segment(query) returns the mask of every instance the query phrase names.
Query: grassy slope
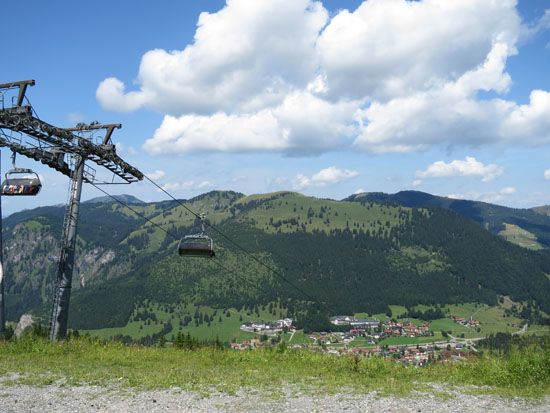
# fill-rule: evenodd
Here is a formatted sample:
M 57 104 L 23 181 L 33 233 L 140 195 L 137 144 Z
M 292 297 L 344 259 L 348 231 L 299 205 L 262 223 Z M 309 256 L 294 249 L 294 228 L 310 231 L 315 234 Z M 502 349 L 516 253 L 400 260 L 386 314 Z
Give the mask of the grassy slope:
M 272 395 L 283 397 L 288 385 L 314 392 L 361 391 L 379 390 L 390 393 L 406 393 L 412 390 L 427 389 L 429 383 L 446 383 L 456 385 L 487 385 L 479 391 L 498 393 L 508 396 L 519 395 L 541 396 L 550 393 L 550 350 L 515 352 L 507 357 L 485 356 L 478 360 L 461 363 L 435 364 L 422 369 L 407 368 L 379 358 L 355 358 L 351 356 L 336 357 L 308 351 L 292 351 L 263 350 L 248 352 L 225 351 L 206 349 L 191 352 L 168 348 L 125 346 L 113 343 L 92 342 L 84 339 L 70 341 L 62 344 L 29 338 L 14 342 L 0 343 L 0 375 L 18 372 L 21 376 L 15 382 L 42 385 L 61 380 L 68 385 L 81 384 L 130 386 L 136 388 L 167 388 L 174 387 L 208 393 L 214 390 L 233 393 L 242 388 L 268 389 Z
M 516 225 L 512 224 L 504 223 L 504 229 L 497 233 L 508 241 L 516 244 L 525 248 L 535 250 L 539 250 L 543 249 L 543 246 L 537 242 L 537 238 L 536 235 Z
M 259 195 L 241 198 L 236 204 L 245 205 L 252 201 L 261 202 L 261 204 L 243 214 L 241 220 L 253 220 L 255 227 L 268 233 L 275 233 L 279 231 L 283 233 L 295 232 L 303 224 L 307 233 L 316 230 L 327 232 L 333 229 L 360 228 L 364 230 L 376 231 L 396 226 L 406 218 L 399 215 L 400 211 L 408 212 L 410 208 L 395 207 L 376 204 L 370 204 L 362 205 L 356 202 L 349 202 L 321 199 L 288 192 L 275 199 L 270 199 L 274 194 Z M 270 222 L 284 221 L 295 219 L 299 224 L 283 223 L 277 227 L 273 226 Z M 307 216 L 310 207 L 314 215 L 309 217 Z
M 172 334 L 176 334 L 180 331 L 187 333 L 200 340 L 214 340 L 218 337 L 222 342 L 239 341 L 259 336 L 256 334 L 240 330 L 240 324 L 249 321 L 272 321 L 279 318 L 281 309 L 276 308 L 276 316 L 259 307 L 259 317 L 254 313 L 229 309 L 229 318 L 224 311 L 219 308 L 214 316 L 216 310 L 205 306 L 197 307 L 190 305 L 179 305 L 172 314 L 165 312 L 160 305 L 152 304 L 138 307 L 134 314 L 147 308 L 155 314 L 160 323 L 147 324 L 143 321 L 129 321 L 126 326 L 117 328 L 109 328 L 85 331 L 96 337 L 103 338 L 108 338 L 118 335 L 127 335 L 135 339 L 139 339 L 147 335 L 160 332 L 162 328 L 161 322 L 171 322 L 174 330 L 165 337 L 171 339 Z M 180 327 L 180 321 L 187 315 L 193 316 L 196 309 L 206 315 L 215 317 L 210 325 L 206 323 L 196 326 L 194 321 L 184 327 Z M 295 343 L 296 337 L 291 343 Z

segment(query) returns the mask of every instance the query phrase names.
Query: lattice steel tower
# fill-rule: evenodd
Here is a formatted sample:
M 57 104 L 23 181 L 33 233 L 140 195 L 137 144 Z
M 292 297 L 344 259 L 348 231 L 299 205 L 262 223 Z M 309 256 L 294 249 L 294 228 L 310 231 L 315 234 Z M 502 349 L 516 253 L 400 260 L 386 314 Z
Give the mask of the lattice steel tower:
M 66 338 L 75 253 L 77 225 L 82 186 L 85 181 L 94 185 L 129 184 L 143 179 L 143 174 L 137 169 L 126 162 L 116 154 L 116 148 L 110 139 L 114 130 L 120 128 L 120 124 L 102 125 L 96 122 L 89 124 L 79 123 L 75 128 L 60 128 L 40 120 L 25 95 L 28 86 L 34 86 L 34 79 L 0 84 L 0 147 L 4 146 L 17 153 L 40 162 L 70 178 L 70 198 L 64 219 L 60 253 L 50 323 L 50 339 L 54 340 Z M 3 278 L 0 278 L 0 334 L 4 327 L 4 315 Z M 90 161 L 104 168 L 109 178 L 98 178 L 95 170 L 85 163 Z M 98 140 L 97 133 L 105 133 Z M 2 267 L 0 262 L 0 274 L 2 274 Z M 10 90 L 13 96 L 9 100 Z

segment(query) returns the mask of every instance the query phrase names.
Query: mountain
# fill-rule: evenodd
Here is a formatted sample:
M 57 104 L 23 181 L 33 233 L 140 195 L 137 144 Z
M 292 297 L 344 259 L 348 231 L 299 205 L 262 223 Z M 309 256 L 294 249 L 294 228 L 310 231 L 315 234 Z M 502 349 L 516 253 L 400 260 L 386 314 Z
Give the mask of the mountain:
M 127 204 L 143 204 L 146 203 L 142 201 L 135 197 L 131 195 L 125 194 L 121 194 L 123 195 L 114 195 L 114 197 L 118 200 Z M 115 202 L 111 197 L 107 196 L 102 196 L 104 197 L 98 197 L 82 202 L 85 203 L 110 203 L 108 204 Z
M 340 201 L 314 198 L 291 192 L 246 196 L 232 191 L 215 191 L 181 202 L 193 211 L 206 212 L 211 227 L 207 232 L 214 239 L 217 257 L 212 260 L 177 256 L 177 240 L 185 235 L 200 232 L 200 222 L 185 208 L 176 202 L 137 203 L 131 207 L 148 219 L 142 219 L 117 202 L 83 203 L 79 223 L 76 261 L 69 323 L 71 327 L 87 329 L 125 325 L 138 304 L 152 302 L 195 307 L 204 306 L 219 309 L 275 306 L 302 320 L 320 313 L 386 312 L 390 303 L 406 305 L 469 302 L 496 303 L 499 296 L 509 296 L 516 301 L 530 301 L 545 312 L 550 313 L 550 254 L 546 251 L 533 251 L 511 244 L 450 208 L 405 206 L 386 200 L 355 199 Z M 14 320 L 22 313 L 30 311 L 47 316 L 56 268 L 64 207 L 43 207 L 14 214 L 4 220 L 7 304 L 8 318 Z
M 532 208 L 533 211 L 540 214 L 548 216 L 550 216 L 550 205 L 547 205 L 543 206 Z
M 418 191 L 402 191 L 395 194 L 375 193 L 363 193 L 352 195 L 344 200 L 354 202 L 362 202 L 369 201 L 418 208 L 432 208 L 437 207 L 453 211 L 481 225 L 492 233 L 502 236 L 506 239 L 521 246 L 536 249 L 550 249 L 550 216 L 548 207 L 542 207 L 531 209 L 516 209 L 477 201 L 461 200 L 437 196 Z

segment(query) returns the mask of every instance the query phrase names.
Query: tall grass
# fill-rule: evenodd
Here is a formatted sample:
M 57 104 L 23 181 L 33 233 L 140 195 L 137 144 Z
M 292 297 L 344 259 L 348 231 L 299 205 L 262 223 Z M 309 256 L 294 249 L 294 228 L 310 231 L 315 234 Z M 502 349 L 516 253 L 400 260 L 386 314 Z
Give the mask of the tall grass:
M 344 389 L 359 391 L 377 390 L 394 394 L 405 394 L 416 388 L 425 388 L 427 383 L 486 386 L 483 391 L 505 395 L 542 396 L 550 393 L 550 350 L 530 348 L 512 351 L 506 355 L 485 355 L 465 362 L 431 365 L 425 368 L 405 367 L 380 358 L 358 358 L 351 356 L 334 356 L 303 350 L 266 349 L 240 352 L 207 348 L 190 351 L 171 348 L 132 346 L 83 338 L 70 340 L 64 343 L 51 343 L 42 338 L 28 337 L 17 341 L 0 343 L 0 375 L 19 373 L 14 382 L 41 385 L 61 380 L 69 384 L 119 385 L 139 388 L 156 389 L 175 387 L 203 392 L 214 390 L 233 393 L 242 388 L 256 388 L 282 394 L 284 388 L 290 385 L 305 391 L 335 392 Z

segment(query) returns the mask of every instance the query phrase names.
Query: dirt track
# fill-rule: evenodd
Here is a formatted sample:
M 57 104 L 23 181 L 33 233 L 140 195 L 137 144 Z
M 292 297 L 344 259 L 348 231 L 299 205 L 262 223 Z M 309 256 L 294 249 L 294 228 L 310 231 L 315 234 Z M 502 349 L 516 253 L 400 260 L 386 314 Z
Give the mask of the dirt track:
M 74 387 L 59 385 L 53 385 L 40 387 L 21 385 L 8 385 L 0 384 L 0 411 L 5 412 L 188 412 L 342 412 L 481 412 L 493 411 L 499 413 L 508 412 L 550 412 L 550 397 L 537 401 L 515 398 L 506 398 L 484 395 L 471 395 L 446 390 L 444 396 L 437 397 L 432 394 L 416 394 L 406 397 L 382 397 L 375 393 L 361 394 L 343 394 L 316 396 L 297 393 L 275 399 L 265 392 L 244 391 L 234 395 L 215 393 L 205 397 L 191 392 L 174 390 L 144 391 L 113 387 L 109 388 L 89 386 Z

